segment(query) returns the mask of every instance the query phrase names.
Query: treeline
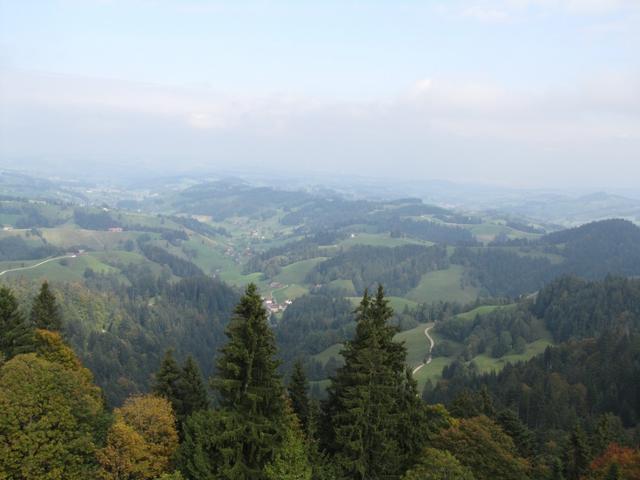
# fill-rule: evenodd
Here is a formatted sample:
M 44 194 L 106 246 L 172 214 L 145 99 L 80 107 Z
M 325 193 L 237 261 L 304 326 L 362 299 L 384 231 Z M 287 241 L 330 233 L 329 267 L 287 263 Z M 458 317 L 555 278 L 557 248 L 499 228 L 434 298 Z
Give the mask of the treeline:
M 525 480 L 634 478 L 640 466 L 640 452 L 625 423 L 637 421 L 632 415 L 636 410 L 639 342 L 631 336 L 625 345 L 616 340 L 588 352 L 582 370 L 595 369 L 594 392 L 605 392 L 604 372 L 608 367 L 596 355 L 610 355 L 623 366 L 613 384 L 627 386 L 623 391 L 606 393 L 593 416 L 570 417 L 564 401 L 590 401 L 582 388 L 570 388 L 567 394 L 553 384 L 546 391 L 551 403 L 528 397 L 527 412 L 544 411 L 549 423 L 564 428 L 570 420 L 587 419 L 564 436 L 556 430 L 542 430 L 535 414 L 520 420 L 516 404 L 532 391 L 519 389 L 493 396 L 486 387 L 475 393 L 466 389 L 450 403 L 450 412 L 440 405 L 426 405 L 417 394 L 416 384 L 406 366 L 405 345 L 393 341 L 395 329 L 388 324 L 393 314 L 380 287 L 374 298 L 366 293 L 355 313 L 356 333 L 341 352 L 346 361 L 330 381 L 327 399 L 321 403 L 310 400 L 305 372 L 298 363 L 286 388 L 277 370 L 277 346 L 257 289 L 251 284 L 236 305 L 235 313 L 226 330 L 227 342 L 220 350 L 211 384 L 216 394 L 211 399 L 197 365 L 190 357 L 181 366 L 169 350 L 156 373 L 150 395 L 134 396 L 109 413 L 90 375 L 56 332 L 38 328 L 19 313 L 17 302 L 8 289 L 0 289 L 0 346 L 6 359 L 0 366 L 0 473 L 4 478 L 79 480 L 83 479 L 194 480 L 221 478 L 232 480 L 426 479 L 441 480 Z M 566 373 L 569 388 L 572 353 L 548 351 L 536 377 Z M 627 406 L 617 414 L 598 414 L 610 399 Z M 56 329 L 46 308 L 38 308 L 38 325 Z M 513 368 L 509 377 L 493 380 L 496 393 L 514 384 Z M 41 307 L 55 305 L 54 299 L 41 291 L 36 300 Z M 491 377 L 473 376 L 474 381 L 482 382 Z
M 73 218 L 75 223 L 81 228 L 91 230 L 106 230 L 113 227 L 120 227 L 121 223 L 112 217 L 109 212 L 101 210 L 99 211 L 92 211 L 80 208 L 75 208 Z
M 526 344 L 543 338 L 551 333 L 556 342 L 594 337 L 605 331 L 640 331 L 640 280 L 617 277 L 607 277 L 601 281 L 587 281 L 574 276 L 565 276 L 554 280 L 537 293 L 535 299 L 523 298 L 514 306 L 497 308 L 491 312 L 476 315 L 473 319 L 455 316 L 439 321 L 435 331 L 446 338 L 434 353 L 450 356 L 451 351 L 441 352 L 447 346 L 446 339 L 465 345 L 463 350 L 457 353 L 461 360 L 468 361 L 479 354 L 486 353 L 497 358 L 509 353 L 523 353 Z
M 564 256 L 566 260 L 562 273 L 569 273 L 593 280 L 600 279 L 609 274 L 628 276 L 640 275 L 640 228 L 629 221 L 618 219 L 611 219 L 591 223 L 575 228 L 552 233 L 542 238 L 540 243 L 556 246 L 560 254 Z
M 510 421 L 526 439 L 526 449 L 533 458 L 555 457 L 564 464 L 559 471 L 567 478 L 591 478 L 590 465 L 599 464 L 598 456 L 615 454 L 608 447 L 612 442 L 629 446 L 638 445 L 640 436 L 640 280 L 609 277 L 600 282 L 590 282 L 570 276 L 555 281 L 541 291 L 535 301 L 522 301 L 516 309 L 503 309 L 505 331 L 511 331 L 514 323 L 521 319 L 520 329 L 540 322 L 553 333 L 556 340 L 564 342 L 525 362 L 507 366 L 499 372 L 481 374 L 473 362 L 469 363 L 460 358 L 444 369 L 441 380 L 435 385 L 428 382 L 423 394 L 426 401 L 445 403 L 457 416 L 472 416 L 482 413 L 495 417 L 495 411 L 510 410 L 516 417 Z M 443 324 L 441 332 L 473 344 L 478 329 L 495 320 L 496 313 L 480 316 L 466 325 Z M 619 474 L 619 478 L 636 478 Z
M 173 274 L 179 277 L 204 276 L 204 272 L 197 266 L 191 262 L 175 255 L 169 252 L 163 248 L 153 244 L 147 238 L 139 237 L 137 242 L 140 250 L 147 259 L 158 264 L 168 266 Z
M 588 281 L 569 276 L 558 279 L 539 292 L 531 309 L 532 313 L 544 320 L 547 327 L 553 334 L 556 341 L 564 341 L 574 338 L 582 338 L 593 337 L 607 330 L 618 331 L 640 331 L 640 280 L 617 277 L 608 277 L 601 281 Z
M 251 187 L 243 184 L 220 181 L 193 186 L 179 193 L 172 203 L 174 208 L 185 213 L 211 216 L 217 222 L 233 216 L 245 216 L 258 219 L 265 219 L 273 217 L 279 209 L 289 209 L 291 205 L 301 205 L 316 198 L 310 194 L 302 192 L 279 190 L 267 187 Z
M 319 247 L 333 244 L 344 237 L 336 232 L 327 232 L 320 234 L 316 234 L 276 247 L 271 248 L 250 258 L 243 268 L 243 272 L 247 274 L 255 272 L 262 272 L 267 278 L 271 278 L 280 273 L 282 267 L 300 261 L 328 255 Z
M 296 358 L 305 358 L 316 354 L 335 344 L 352 338 L 355 331 L 355 325 L 352 314 L 354 307 L 350 301 L 342 297 L 336 297 L 329 294 L 318 293 L 305 295 L 295 300 L 285 311 L 275 330 L 276 338 L 282 358 L 286 364 L 291 364 Z
M 349 200 L 334 196 L 326 198 L 316 198 L 312 201 L 306 202 L 298 208 L 289 212 L 281 218 L 282 225 L 303 225 L 305 230 L 313 233 L 325 230 L 333 230 L 359 223 L 366 223 L 367 215 L 377 207 L 376 203 L 365 200 Z
M 481 465 L 458 446 L 455 437 L 462 427 L 441 408 L 428 407 L 418 398 L 414 381 L 405 369 L 405 347 L 392 341 L 395 330 L 386 323 L 392 314 L 381 290 L 374 299 L 365 295 L 357 314 L 357 330 L 354 339 L 345 346 L 346 363 L 333 378 L 327 401 L 321 405 L 310 402 L 304 372 L 298 367 L 287 390 L 277 372 L 276 345 L 257 289 L 251 285 L 236 306 L 235 314 L 226 331 L 228 339 L 216 362 L 216 373 L 211 382 L 216 394 L 213 409 L 195 362 L 187 360 L 182 368 L 168 353 L 156 375 L 152 395 L 132 397 L 109 415 L 89 374 L 55 332 L 34 329 L 17 311 L 17 303 L 5 288 L 0 293 L 1 338 L 15 338 L 16 327 L 27 336 L 11 343 L 0 373 L 0 473 L 7 478 L 77 480 L 88 478 L 149 480 L 163 478 L 196 480 L 218 478 L 255 480 L 359 478 L 412 478 L 444 469 L 484 473 L 477 478 L 490 478 L 502 470 L 510 473 L 505 478 L 526 478 L 527 466 L 511 444 L 502 449 L 495 465 Z M 507 442 L 508 438 L 493 421 L 478 419 L 475 427 Z M 479 435 L 472 448 L 487 449 Z
M 485 353 L 495 358 L 499 358 L 509 353 L 524 353 L 527 344 L 543 338 L 548 334 L 543 321 L 535 317 L 530 311 L 528 304 L 524 303 L 513 307 L 506 307 L 498 308 L 489 313 L 479 314 L 473 319 L 454 317 L 436 324 L 436 331 L 448 339 L 465 345 L 459 356 L 463 361 L 468 361 L 480 354 Z M 442 351 L 447 347 L 446 339 L 433 354 L 438 355 L 444 355 L 449 356 L 450 352 Z
M 18 216 L 12 223 L 14 227 L 22 229 L 39 228 L 50 228 L 65 222 L 67 219 L 60 215 L 55 209 L 57 207 L 66 206 L 61 202 L 49 201 L 38 204 L 34 204 L 25 199 L 21 199 L 5 197 L 0 204 L 0 213 L 10 215 Z M 44 209 L 47 214 L 43 213 Z
M 13 235 L 0 239 L 0 261 L 7 261 L 26 260 L 39 259 L 62 254 L 63 250 L 48 243 L 43 239 L 38 238 L 37 242 L 30 242 L 26 240 L 21 236 Z
M 490 405 L 489 413 L 505 409 L 514 413 L 511 421 L 523 442 L 523 446 L 533 458 L 554 458 L 565 465 L 558 470 L 567 478 L 589 478 L 589 466 L 599 463 L 594 459 L 606 453 L 607 447 L 613 443 L 628 446 L 637 446 L 640 440 L 640 367 L 640 338 L 636 333 L 628 334 L 605 332 L 599 338 L 567 343 L 558 347 L 549 347 L 544 353 L 525 363 L 506 366 L 500 373 L 482 374 L 460 363 L 452 364 L 443 374 L 443 378 L 433 389 L 429 384 L 423 394 L 427 402 L 444 402 L 454 414 L 461 416 L 473 416 L 488 410 L 482 405 Z M 606 478 L 636 478 L 620 475 Z
M 535 292 L 548 282 L 561 275 L 570 274 L 593 280 L 603 279 L 607 274 L 630 276 L 640 275 L 640 228 L 625 220 L 614 219 L 590 223 L 577 228 L 565 230 L 547 235 L 536 241 L 512 241 L 481 248 L 457 248 L 451 258 L 451 262 L 465 266 L 475 283 L 485 289 L 489 295 L 513 297 Z M 524 247 L 538 255 L 520 255 L 504 248 L 505 246 Z M 562 258 L 561 263 L 553 263 L 543 254 L 554 254 Z
M 437 243 L 457 245 L 480 245 L 470 231 L 461 227 L 452 227 L 431 221 L 406 219 L 394 217 L 385 222 L 378 225 L 379 231 L 390 231 L 392 236 L 397 237 L 406 236 Z
M 126 284 L 110 275 L 96 273 L 85 279 L 87 286 L 75 283 L 57 283 L 53 285 L 58 301 L 61 314 L 65 320 L 61 330 L 85 365 L 90 368 L 110 405 L 120 404 L 129 394 L 148 391 L 152 375 L 166 349 L 173 348 L 180 359 L 192 355 L 207 375 L 212 374 L 211 356 L 223 341 L 224 331 L 239 296 L 237 291 L 217 280 L 205 277 L 185 278 L 173 283 L 165 276 L 156 274 L 146 266 L 132 264 L 121 269 L 127 280 Z M 29 299 L 35 294 L 32 283 L 17 281 L 11 285 L 27 312 Z
M 470 248 L 458 247 L 450 259 L 451 263 L 462 265 L 470 272 L 474 283 L 484 288 L 490 296 L 504 296 L 514 298 L 525 293 L 532 293 L 543 287 L 546 282 L 554 278 L 556 270 L 548 258 L 540 257 L 532 257 L 520 255 L 516 253 L 497 248 Z
M 357 292 L 361 293 L 379 281 L 383 281 L 387 284 L 389 293 L 393 295 L 402 295 L 418 285 L 423 274 L 433 270 L 444 269 L 448 267 L 446 248 L 439 246 L 426 247 L 419 245 L 406 245 L 392 248 L 357 245 L 315 266 L 306 279 L 306 283 L 317 284 L 329 283 L 334 280 L 343 279 L 351 280 Z
M 195 232 L 205 236 L 222 236 L 229 237 L 230 233 L 222 227 L 214 227 L 191 217 L 179 216 L 172 216 L 167 217 L 172 221 L 181 225 Z

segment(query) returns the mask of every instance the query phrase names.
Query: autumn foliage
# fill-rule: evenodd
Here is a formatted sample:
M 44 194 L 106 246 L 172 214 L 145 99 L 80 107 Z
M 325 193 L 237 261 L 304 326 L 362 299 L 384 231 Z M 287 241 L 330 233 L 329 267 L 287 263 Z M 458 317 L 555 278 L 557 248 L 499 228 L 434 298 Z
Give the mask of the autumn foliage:
M 609 445 L 605 452 L 591 463 L 589 476 L 586 478 L 595 480 L 612 478 L 612 472 L 618 472 L 618 478 L 635 480 L 640 479 L 640 450 L 621 446 L 615 443 Z

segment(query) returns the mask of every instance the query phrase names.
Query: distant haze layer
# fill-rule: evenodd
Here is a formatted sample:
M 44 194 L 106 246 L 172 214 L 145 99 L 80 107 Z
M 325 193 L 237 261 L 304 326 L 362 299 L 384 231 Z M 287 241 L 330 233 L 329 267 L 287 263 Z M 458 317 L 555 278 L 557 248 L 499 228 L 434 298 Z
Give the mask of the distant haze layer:
M 94 169 L 132 169 L 171 173 L 239 168 L 252 169 L 276 176 L 281 173 L 365 175 L 403 179 L 435 178 L 489 182 L 515 186 L 550 186 L 635 187 L 640 169 L 640 3 L 630 0 L 521 0 L 429 2 L 308 2 L 265 1 L 235 2 L 195 0 L 175 1 L 164 0 L 100 1 L 60 0 L 11 2 L 0 0 L 0 163 L 5 168 Z

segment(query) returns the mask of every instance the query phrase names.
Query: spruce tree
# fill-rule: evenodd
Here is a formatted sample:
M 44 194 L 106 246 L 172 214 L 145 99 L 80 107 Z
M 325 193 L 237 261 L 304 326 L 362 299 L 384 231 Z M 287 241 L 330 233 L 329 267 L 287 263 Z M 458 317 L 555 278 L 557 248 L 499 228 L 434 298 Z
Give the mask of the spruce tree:
M 181 379 L 182 372 L 173 354 L 173 350 L 169 349 L 165 353 L 159 369 L 155 376 L 155 380 L 152 388 L 152 392 L 157 395 L 165 398 L 170 401 L 176 414 L 182 411 L 182 407 L 179 389 L 179 383 Z
M 303 367 L 302 362 L 299 360 L 294 363 L 294 365 L 288 389 L 289 397 L 291 401 L 291 405 L 294 412 L 298 418 L 303 432 L 308 433 L 310 409 L 309 397 L 308 396 L 309 385 Z
M 567 454 L 567 476 L 568 480 L 578 480 L 585 474 L 588 469 L 590 459 L 589 448 L 585 432 L 584 431 L 579 424 L 576 424 L 571 434 L 569 441 L 569 446 Z
M 35 344 L 34 330 L 19 310 L 18 302 L 11 290 L 5 287 L 0 287 L 0 352 L 3 356 L 5 361 L 16 355 L 33 351 Z
M 41 286 L 40 292 L 33 300 L 31 311 L 31 322 L 36 328 L 45 329 L 53 331 L 59 331 L 62 326 L 62 321 L 58 306 L 54 295 L 50 290 L 48 282 L 44 281 Z
M 510 409 L 505 409 L 498 415 L 497 420 L 503 429 L 513 440 L 521 456 L 526 457 L 530 456 L 533 450 L 534 436 L 532 432 L 522 422 L 516 413 Z
M 191 356 L 188 356 L 182 369 L 180 377 L 177 384 L 177 396 L 179 399 L 179 409 L 176 413 L 179 422 L 183 422 L 190 415 L 197 411 L 206 410 L 209 405 L 207 390 L 203 381 L 201 373 L 197 364 Z
M 282 446 L 287 426 L 283 383 L 277 371 L 278 362 L 275 358 L 276 352 L 275 338 L 268 324 L 268 317 L 255 284 L 250 283 L 235 310 L 235 314 L 227 328 L 228 343 L 221 349 L 221 354 L 217 362 L 217 374 L 212 383 L 218 392 L 221 414 L 227 421 L 223 451 L 225 452 L 225 464 L 220 472 L 224 478 L 260 480 L 264 478 L 264 467 L 272 461 Z
M 409 464 L 408 457 L 414 458 L 418 449 L 424 446 L 415 434 L 422 428 L 419 411 L 420 406 L 415 385 L 405 368 L 406 352 L 405 345 L 392 341 L 396 330 L 387 323 L 393 314 L 384 295 L 384 289 L 380 286 L 375 298 L 371 298 L 366 291 L 356 312 L 357 324 L 355 337 L 347 343 L 342 353 L 346 363 L 338 371 L 328 390 L 328 398 L 324 405 L 324 417 L 322 439 L 324 448 L 333 455 L 341 471 L 342 478 L 357 479 L 399 478 Z M 415 431 L 405 432 L 406 423 L 409 418 L 417 422 Z M 403 443 L 409 438 L 408 444 Z

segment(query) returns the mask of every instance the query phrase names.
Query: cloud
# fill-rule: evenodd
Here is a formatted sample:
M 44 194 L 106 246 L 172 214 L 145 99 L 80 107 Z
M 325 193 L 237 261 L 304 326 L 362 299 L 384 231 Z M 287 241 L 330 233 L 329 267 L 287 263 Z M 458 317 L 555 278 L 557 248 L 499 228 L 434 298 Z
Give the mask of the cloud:
M 96 162 L 109 165 L 122 161 L 150 167 L 183 168 L 206 165 L 212 168 L 226 165 L 339 171 L 348 174 L 371 169 L 387 175 L 454 177 L 464 171 L 466 178 L 542 178 L 542 171 L 567 171 L 558 178 L 588 174 L 597 179 L 595 172 L 606 158 L 608 175 L 628 171 L 640 152 L 640 77 L 628 75 L 604 75 L 587 79 L 580 85 L 565 88 L 523 90 L 492 83 L 440 77 L 422 78 L 396 96 L 372 101 L 350 102 L 280 95 L 262 96 L 231 96 L 205 89 L 184 89 L 100 79 L 0 72 L 0 157 L 5 165 L 17 158 L 46 158 L 53 162 Z M 580 163 L 579 172 L 569 171 Z
M 475 5 L 463 9 L 462 14 L 463 16 L 472 18 L 482 22 L 493 23 L 500 23 L 508 21 L 511 17 L 507 11 L 501 9 L 489 8 L 479 5 Z
M 475 19 L 482 22 L 493 23 L 503 23 L 525 15 L 533 10 L 554 13 L 563 13 L 573 15 L 597 15 L 636 11 L 640 11 L 640 3 L 636 0 L 496 0 L 463 0 L 459 5 L 459 12 L 461 16 Z

